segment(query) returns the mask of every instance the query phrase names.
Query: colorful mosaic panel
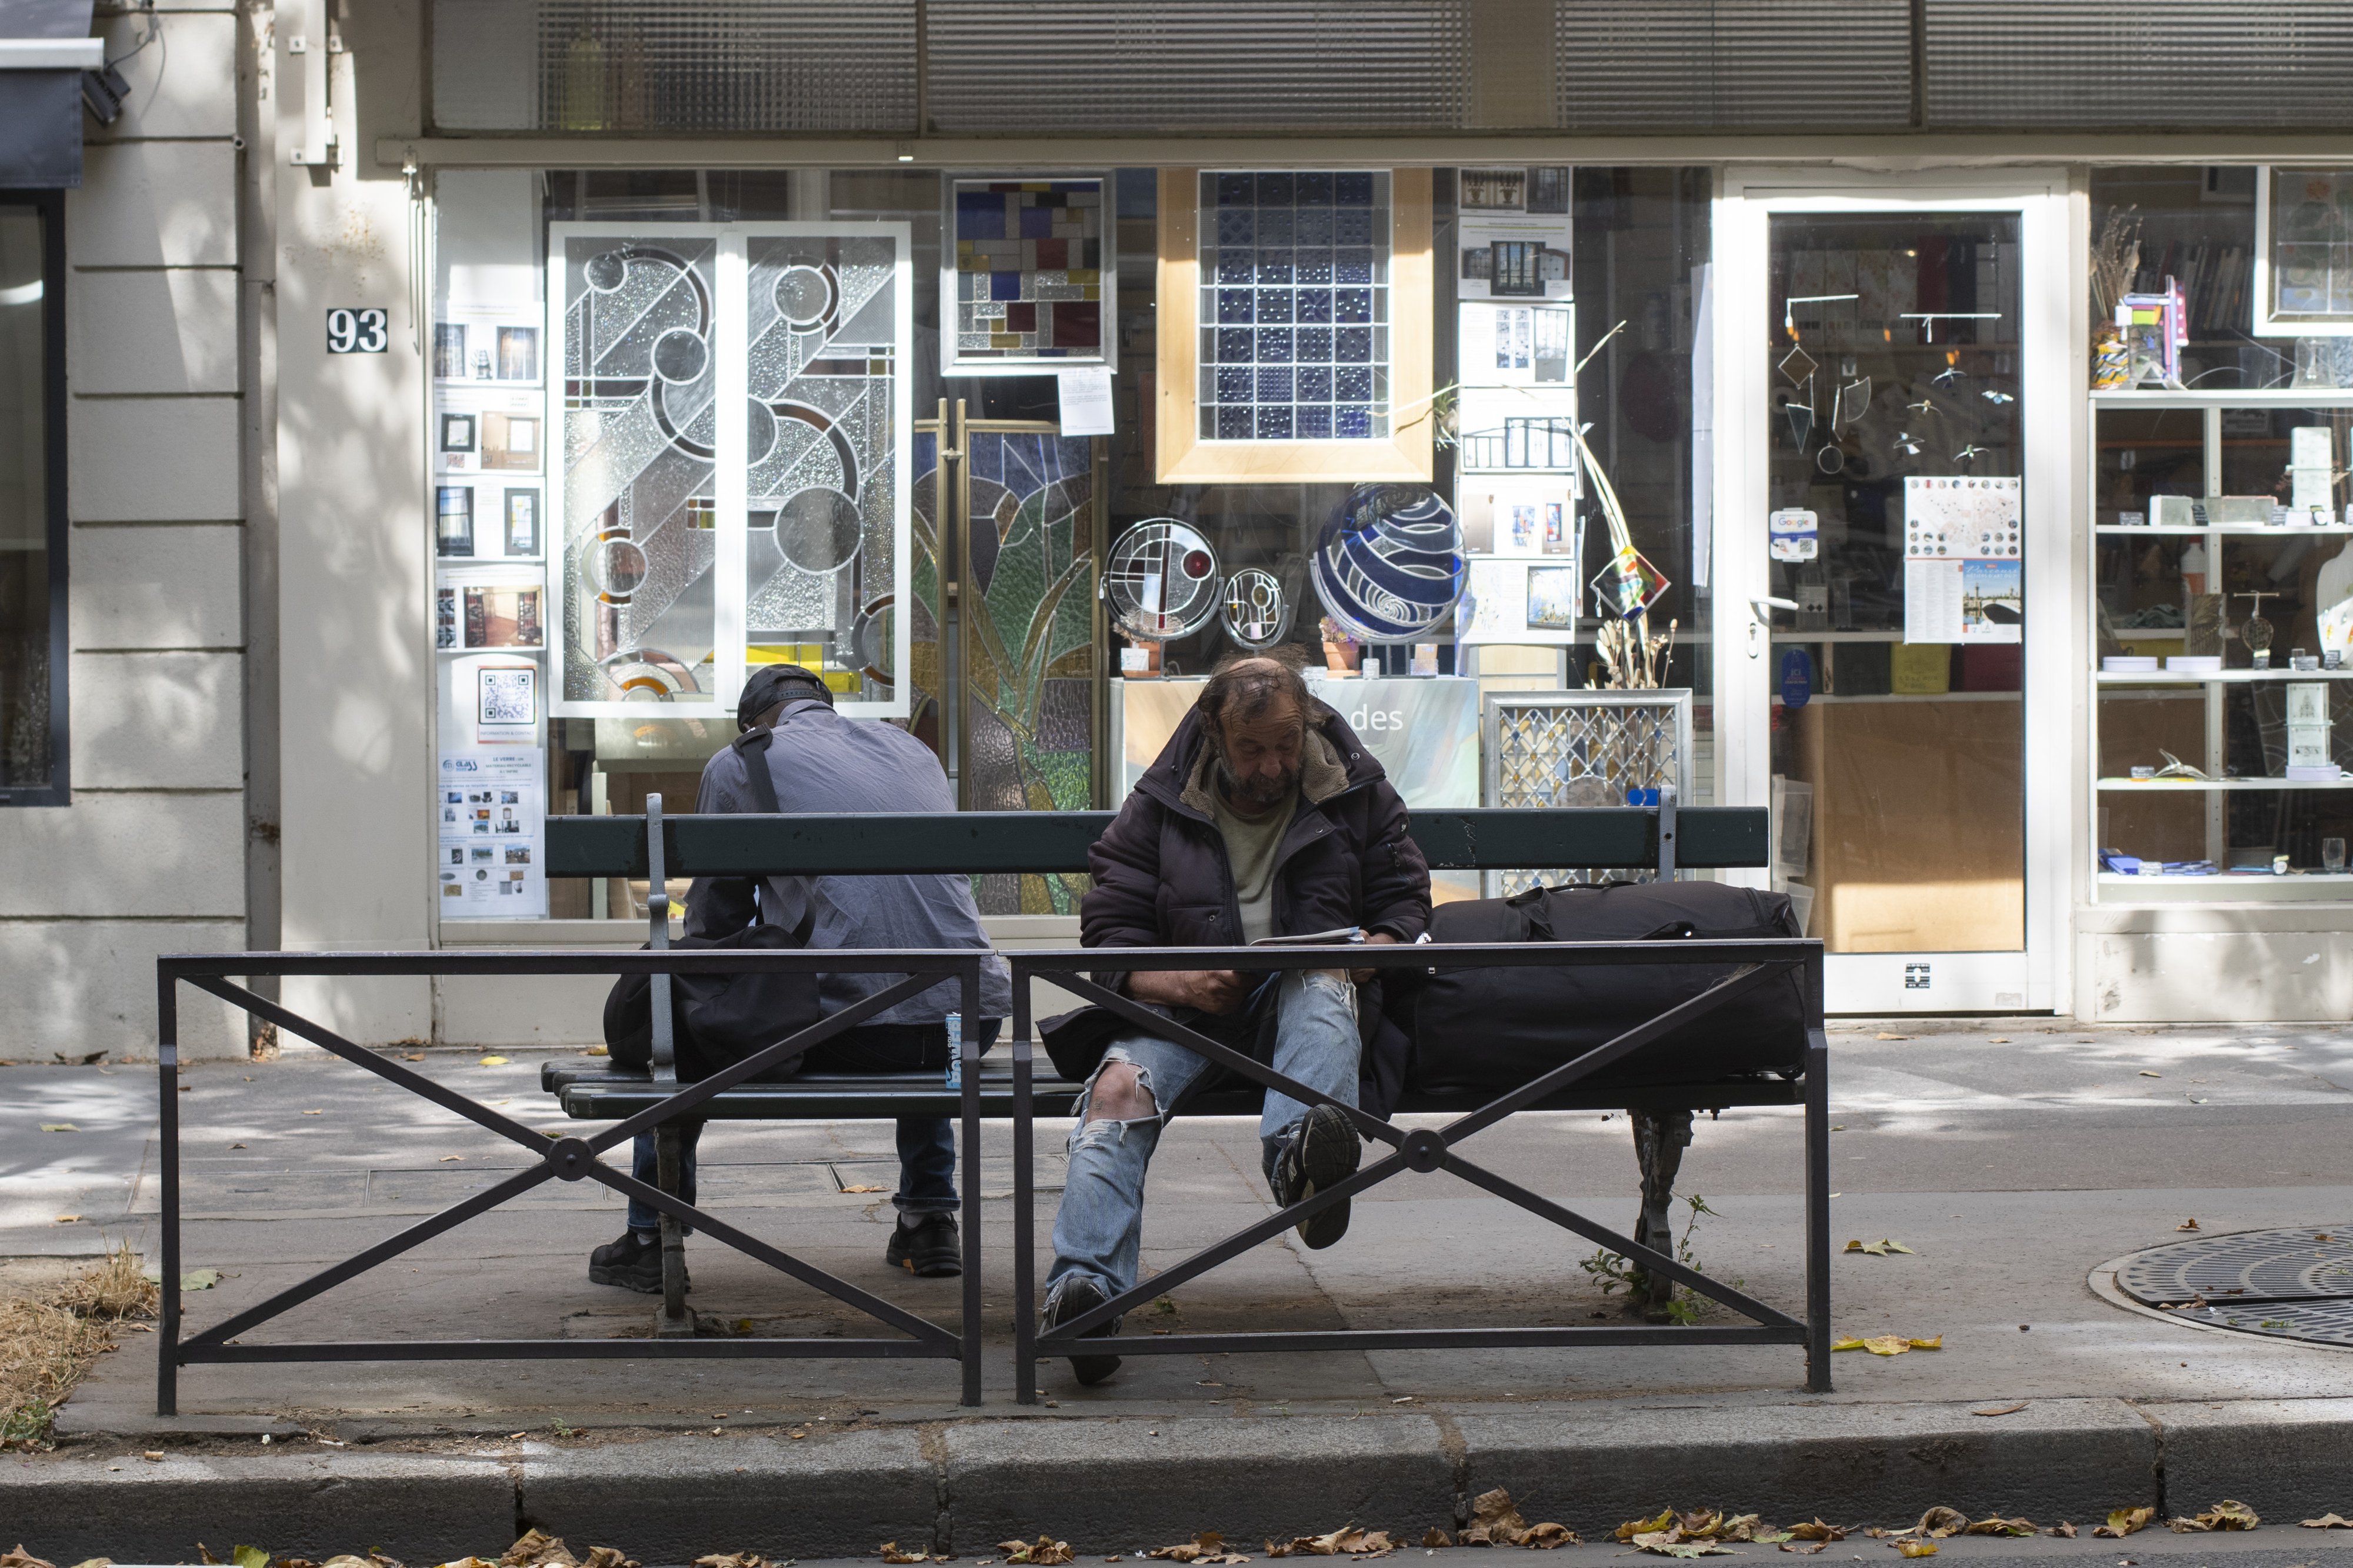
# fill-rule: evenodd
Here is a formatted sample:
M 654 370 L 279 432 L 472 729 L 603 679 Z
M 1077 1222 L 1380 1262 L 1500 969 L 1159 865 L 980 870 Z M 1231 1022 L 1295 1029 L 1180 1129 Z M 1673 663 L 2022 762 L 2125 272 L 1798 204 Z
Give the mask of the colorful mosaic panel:
M 1200 176 L 1198 413 L 1201 440 L 1387 440 L 1388 434 L 1390 182 L 1386 171 L 1204 174 Z
M 1021 360 L 1099 360 L 1105 357 L 1104 191 L 1103 179 L 1026 182 L 953 181 L 955 238 L 955 364 Z
M 1097 659 L 1094 627 L 1098 541 L 1092 440 L 1040 433 L 966 429 L 968 580 L 963 757 L 969 806 L 976 810 L 1092 810 Z M 975 879 L 983 913 L 1071 914 L 1090 881 L 1082 874 L 1007 875 Z

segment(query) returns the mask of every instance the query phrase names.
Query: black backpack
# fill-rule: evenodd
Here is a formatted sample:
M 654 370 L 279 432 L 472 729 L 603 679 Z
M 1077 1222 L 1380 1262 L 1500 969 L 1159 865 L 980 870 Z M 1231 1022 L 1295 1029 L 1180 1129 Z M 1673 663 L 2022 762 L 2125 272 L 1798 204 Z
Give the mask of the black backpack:
M 680 973 L 671 975 L 672 1033 L 677 1079 L 681 1082 L 697 1082 L 816 1023 L 823 1016 L 817 973 L 766 972 Z M 639 973 L 618 976 L 608 995 L 604 1013 L 604 1037 L 614 1066 L 642 1070 L 650 1068 L 652 1050 L 652 974 Z M 805 948 L 814 925 L 814 901 L 795 929 L 761 922 L 715 937 L 685 936 L 670 942 L 673 950 L 771 950 Z M 765 753 L 774 731 L 755 728 L 732 743 L 744 761 L 753 797 L 765 814 L 777 816 L 780 810 Z M 797 1073 L 800 1059 L 795 1056 L 756 1075 L 754 1081 L 783 1081 Z

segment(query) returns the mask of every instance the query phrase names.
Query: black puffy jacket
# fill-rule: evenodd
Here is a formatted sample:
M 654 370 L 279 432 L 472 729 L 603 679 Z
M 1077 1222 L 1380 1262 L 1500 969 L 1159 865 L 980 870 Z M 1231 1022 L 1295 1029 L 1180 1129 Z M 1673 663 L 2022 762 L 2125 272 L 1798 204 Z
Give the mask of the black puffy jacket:
M 1346 927 L 1389 932 L 1403 942 L 1416 942 L 1430 922 L 1430 890 L 1427 861 L 1408 830 L 1409 814 L 1379 764 L 1337 713 L 1316 702 L 1303 759 L 1300 804 L 1278 851 L 1272 897 L 1276 934 L 1304 934 Z M 1239 900 L 1226 848 L 1211 811 L 1213 758 L 1198 710 L 1187 715 L 1089 854 L 1094 886 L 1081 900 L 1082 942 L 1087 947 L 1230 946 L 1243 942 Z M 1043 1025 L 1049 1052 L 1065 1077 L 1091 1072 L 1108 1039 L 1129 1026 L 1100 1009 L 1088 1008 Z M 1237 1020 L 1207 1020 L 1190 1009 L 1176 1009 L 1176 1019 L 1223 1035 Z M 1115 971 L 1093 976 L 1101 984 L 1116 986 L 1124 976 Z M 1369 1021 L 1379 1010 L 1369 1005 L 1359 1010 Z

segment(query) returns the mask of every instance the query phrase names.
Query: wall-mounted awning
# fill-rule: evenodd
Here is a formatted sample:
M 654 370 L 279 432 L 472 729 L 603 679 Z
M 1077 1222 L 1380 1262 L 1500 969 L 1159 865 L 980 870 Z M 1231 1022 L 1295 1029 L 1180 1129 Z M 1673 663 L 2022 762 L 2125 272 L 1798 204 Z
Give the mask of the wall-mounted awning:
M 90 36 L 92 0 L 0 0 L 0 189 L 79 187 L 82 177 L 82 72 L 103 65 L 103 40 Z

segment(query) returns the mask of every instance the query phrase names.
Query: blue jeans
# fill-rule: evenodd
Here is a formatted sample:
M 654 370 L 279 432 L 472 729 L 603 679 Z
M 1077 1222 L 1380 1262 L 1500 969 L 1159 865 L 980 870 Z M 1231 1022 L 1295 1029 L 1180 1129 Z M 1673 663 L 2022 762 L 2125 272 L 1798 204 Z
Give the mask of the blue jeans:
M 1077 1108 L 1066 1184 L 1054 1227 L 1055 1258 L 1049 1282 L 1050 1303 L 1067 1276 L 1089 1277 L 1110 1297 L 1134 1287 L 1137 1277 L 1145 1172 L 1170 1112 L 1190 1086 L 1216 1068 L 1205 1057 L 1168 1040 L 1140 1033 L 1118 1037 L 1108 1047 L 1103 1061 L 1130 1063 L 1155 1105 L 1156 1114 L 1134 1121 L 1087 1120 L 1094 1079 Z M 1356 1105 L 1360 1047 L 1354 985 L 1324 972 L 1289 971 L 1255 1002 L 1254 1014 L 1271 1005 L 1276 1010 L 1275 1070 L 1347 1105 Z M 1260 1130 L 1264 1168 L 1270 1172 L 1284 1142 L 1309 1107 L 1270 1088 L 1264 1095 Z
M 944 1026 L 884 1026 L 855 1027 L 818 1046 L 802 1058 L 802 1070 L 861 1073 L 945 1071 L 947 1060 Z M 913 1215 L 955 1214 L 959 1205 L 955 1184 L 956 1146 L 952 1119 L 907 1117 L 897 1119 L 897 1148 L 902 1170 L 900 1188 L 892 1200 L 898 1212 Z M 681 1120 L 680 1198 L 691 1205 L 696 1198 L 696 1147 L 704 1124 L 701 1120 Z M 649 1132 L 638 1135 L 633 1143 L 632 1175 L 649 1185 L 659 1185 L 656 1135 Z M 628 1207 L 628 1223 L 632 1231 L 648 1232 L 659 1229 L 659 1211 L 634 1197 Z M 984 1054 L 995 1043 L 1000 1020 L 987 1019 L 979 1022 L 976 1037 Z

